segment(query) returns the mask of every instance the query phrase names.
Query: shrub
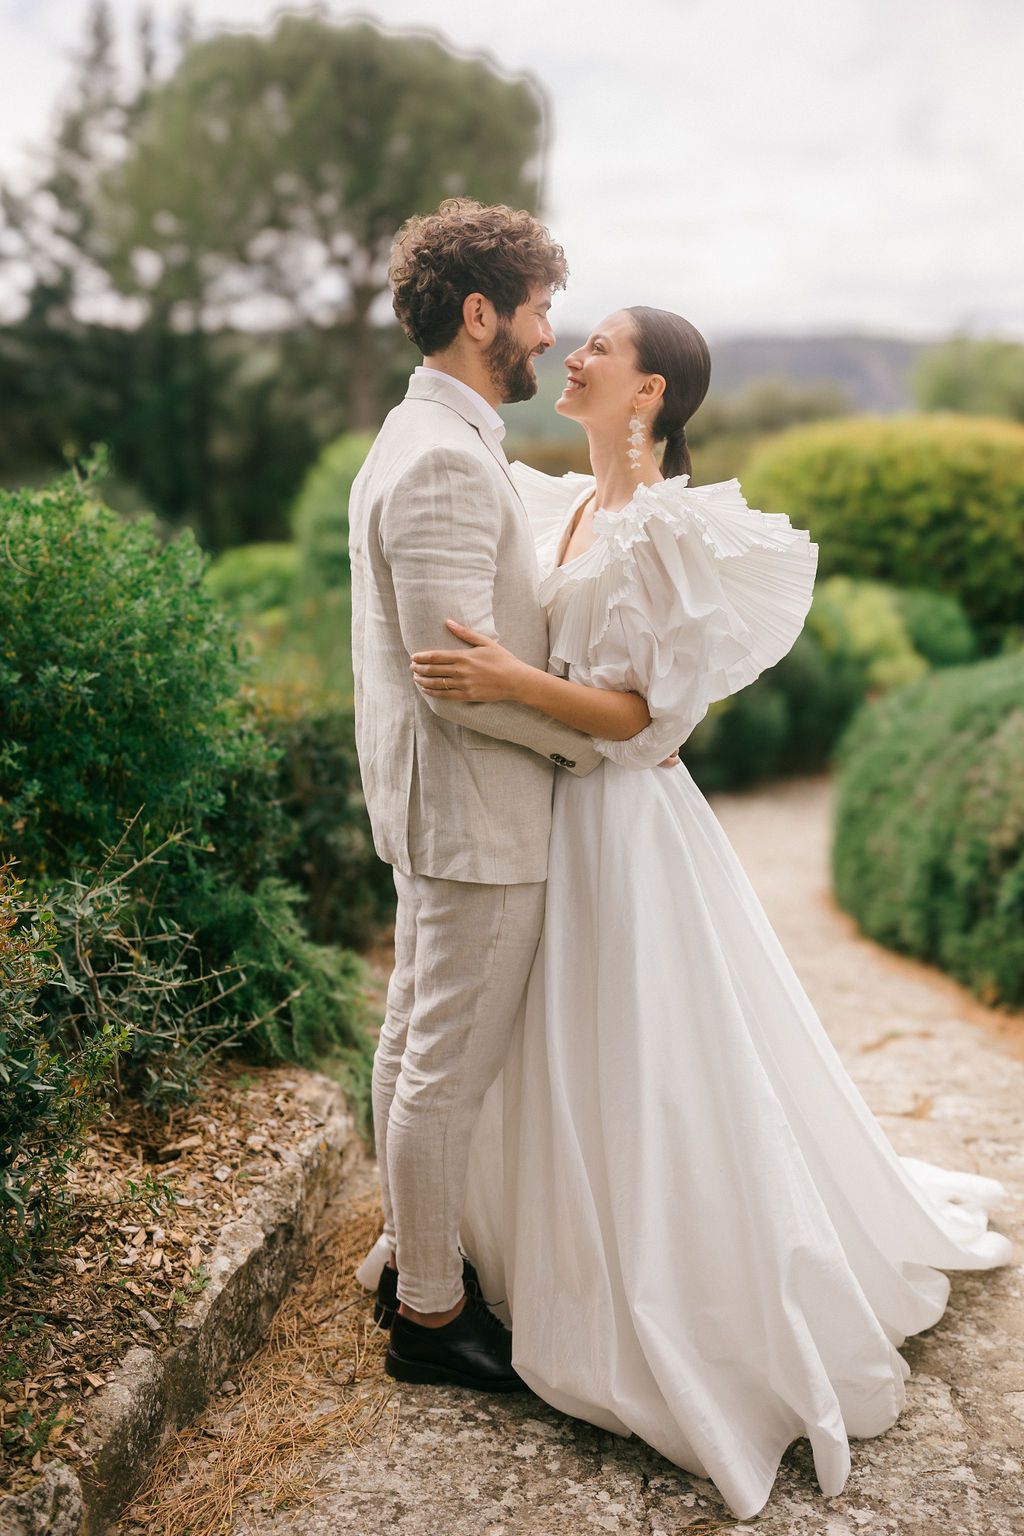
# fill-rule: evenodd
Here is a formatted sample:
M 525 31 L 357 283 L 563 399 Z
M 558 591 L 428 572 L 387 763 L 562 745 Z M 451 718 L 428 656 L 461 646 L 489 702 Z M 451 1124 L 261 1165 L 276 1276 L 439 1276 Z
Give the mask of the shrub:
M 53 915 L 23 895 L 24 881 L 14 873 L 14 861 L 6 858 L 0 866 L 0 1289 L 17 1268 L 33 1260 L 44 1242 L 55 1210 L 61 1207 L 68 1168 L 80 1153 L 84 1128 L 101 1106 L 113 1062 L 127 1040 L 113 1024 L 56 1050 L 38 997 L 45 987 L 60 984 L 56 926 Z
M 290 514 L 299 552 L 298 569 L 292 612 L 293 631 L 310 647 L 324 689 L 351 702 L 352 695 L 350 577 L 348 546 L 348 504 L 351 486 L 372 444 L 373 434 L 359 433 L 342 435 L 328 446 L 308 473 Z M 285 646 L 283 665 L 275 674 L 286 678 L 296 675 L 297 668 L 289 665 Z M 275 676 L 274 666 L 260 671 Z M 308 667 L 297 652 L 298 665 Z
M 279 752 L 277 797 L 290 823 L 293 838 L 281 864 L 282 873 L 309 893 L 308 925 L 319 942 L 366 947 L 394 917 L 395 894 L 391 868 L 376 856 L 356 758 L 353 714 L 293 690 L 287 699 L 264 704 L 263 727 Z
M 236 615 L 259 615 L 285 608 L 292 599 L 298 567 L 298 548 L 291 542 L 266 542 L 240 546 L 227 550 L 212 561 L 205 574 L 205 585 L 220 604 Z
M 940 594 L 912 588 L 890 588 L 913 648 L 933 668 L 963 664 L 975 659 L 977 652 L 977 639 L 959 600 Z
M 947 415 L 859 418 L 794 428 L 765 443 L 746 468 L 744 488 L 749 504 L 788 514 L 795 525 L 808 527 L 820 546 L 820 575 L 844 573 L 948 594 L 959 598 L 986 651 L 998 649 L 1006 627 L 1021 623 L 1020 595 L 1024 582 L 1024 428 L 1009 422 Z
M 318 598 L 326 591 L 348 586 L 350 578 L 348 558 L 348 502 L 352 484 L 373 442 L 373 433 L 349 433 L 341 436 L 326 447 L 306 477 L 291 510 L 291 521 L 298 547 L 298 593 L 300 604 Z
M 990 1003 L 1024 1004 L 1024 654 L 941 671 L 875 702 L 860 713 L 840 742 L 833 871 L 837 898 L 871 937 L 886 945 L 940 965 Z
M 32 880 L 94 863 L 101 849 L 115 844 L 126 822 L 145 804 L 140 830 L 159 840 L 178 821 L 197 825 L 221 800 L 223 784 L 243 767 L 246 753 L 266 751 L 258 737 L 238 729 L 240 671 L 232 626 L 202 582 L 203 557 L 189 531 L 162 544 L 149 521 L 125 522 L 98 500 L 95 491 L 105 463 L 100 453 L 82 478 L 71 471 L 46 490 L 0 491 L 0 520 L 6 552 L 0 613 L 0 715 L 6 724 L 0 754 L 0 848 L 18 852 L 22 874 Z
M 181 936 L 173 976 L 198 990 L 163 1045 L 155 1041 L 147 1060 L 170 1095 L 183 1091 L 184 1077 L 171 1067 L 192 1032 L 209 1041 L 243 1035 L 251 1051 L 306 1060 L 328 1045 L 368 1052 L 356 987 L 357 962 L 338 949 L 315 944 L 304 926 L 303 895 L 283 881 L 279 868 L 293 834 L 277 798 L 278 750 L 259 729 L 230 623 L 202 581 L 203 559 L 189 533 L 162 545 L 148 524 L 121 521 L 94 494 L 102 453 L 82 480 L 74 471 L 46 491 L 1 494 L 0 510 L 8 562 L 0 621 L 0 707 L 9 729 L 0 757 L 0 850 L 16 851 L 35 890 L 55 892 L 93 868 L 130 826 L 123 854 L 138 867 L 120 927 L 129 938 L 134 927 Z M 115 964 L 102 981 L 111 1001 L 120 996 L 123 977 Z M 158 865 L 149 853 L 162 844 L 166 849 Z
M 834 577 L 819 581 L 803 632 L 788 655 L 749 687 L 715 705 L 684 746 L 682 757 L 704 791 L 743 786 L 780 774 L 816 771 L 825 768 L 840 734 L 865 697 L 916 678 L 932 665 L 967 661 L 974 655 L 974 636 L 956 600 L 930 593 L 906 592 L 877 583 Z

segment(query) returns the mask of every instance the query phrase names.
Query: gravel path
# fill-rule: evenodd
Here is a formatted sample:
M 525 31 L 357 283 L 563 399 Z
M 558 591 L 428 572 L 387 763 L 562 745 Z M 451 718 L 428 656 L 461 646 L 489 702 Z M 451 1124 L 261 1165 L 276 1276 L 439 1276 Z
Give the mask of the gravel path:
M 399 1422 L 383 1421 L 358 1449 L 324 1453 L 315 1468 L 318 1493 L 300 1509 L 269 1515 L 251 1511 L 236 1529 L 270 1536 L 583 1536 L 594 1531 L 653 1536 L 755 1528 L 769 1536 L 1019 1536 L 1024 1530 L 1024 1301 L 1019 1266 L 977 1275 L 954 1275 L 951 1305 L 935 1329 L 908 1340 L 903 1351 L 912 1369 L 906 1410 L 893 1430 L 875 1440 L 853 1442 L 853 1471 L 842 1497 L 826 1501 L 817 1488 L 806 1441 L 790 1447 L 767 1509 L 742 1526 L 729 1516 L 713 1486 L 681 1472 L 635 1440 L 625 1441 L 562 1416 L 531 1396 L 495 1400 L 454 1389 L 402 1388 L 393 1401 Z M 900 1152 L 1003 1178 L 1014 1196 L 996 1221 L 1024 1247 L 1024 1152 L 1020 1125 L 1024 1093 L 1024 1019 L 995 1015 L 927 967 L 893 957 L 863 939 L 831 902 L 828 877 L 829 785 L 820 778 L 714 799 L 714 805 L 816 1007 L 870 1105 Z M 379 1352 L 368 1367 L 371 1378 L 380 1370 Z

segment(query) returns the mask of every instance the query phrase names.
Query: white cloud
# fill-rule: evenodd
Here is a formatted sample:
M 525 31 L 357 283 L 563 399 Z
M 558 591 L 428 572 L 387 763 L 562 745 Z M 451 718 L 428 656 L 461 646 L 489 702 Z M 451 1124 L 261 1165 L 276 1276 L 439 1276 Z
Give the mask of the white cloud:
M 458 47 L 487 50 L 509 70 L 529 70 L 544 83 L 553 101 L 555 134 L 549 170 L 548 218 L 569 252 L 573 283 L 558 307 L 564 324 L 582 325 L 624 302 L 650 302 L 680 309 L 709 333 L 850 327 L 933 335 L 965 323 L 1024 334 L 1024 299 L 1020 284 L 1024 159 L 1019 80 L 1024 58 L 1024 8 L 1005 0 L 838 0 L 814 8 L 804 0 L 647 0 L 643 6 L 602 5 L 592 0 L 517 0 L 515 5 L 485 5 L 479 0 L 378 0 L 365 8 L 390 26 L 433 25 Z M 14 168 L 28 138 L 41 136 L 67 70 L 67 50 L 80 42 L 89 0 L 9 0 L 0 25 L 0 168 Z M 265 26 L 278 8 L 255 0 L 195 0 L 199 25 Z M 121 31 L 133 29 L 136 0 L 114 0 Z M 162 30 L 172 26 L 176 0 L 160 0 L 155 9 Z M 357 9 L 336 2 L 326 8 L 337 17 Z

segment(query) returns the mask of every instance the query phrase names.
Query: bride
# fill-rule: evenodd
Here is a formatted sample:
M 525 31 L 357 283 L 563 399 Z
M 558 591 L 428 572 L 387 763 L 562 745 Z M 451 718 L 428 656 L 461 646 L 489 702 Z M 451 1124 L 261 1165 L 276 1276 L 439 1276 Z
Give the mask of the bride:
M 818 548 L 784 516 L 748 509 L 737 480 L 692 487 L 684 424 L 703 399 L 711 370 L 705 341 L 686 320 L 639 307 L 612 314 L 567 361 L 568 380 L 556 408 L 587 430 L 594 475 L 552 478 L 521 464 L 512 466 L 535 535 L 552 651 L 547 675 L 527 666 L 491 639 L 449 621 L 463 647 L 412 657 L 419 688 L 472 701 L 516 699 L 573 722 L 572 684 L 641 694 L 651 722 L 629 741 L 597 740 L 606 763 L 590 776 L 556 778 L 544 928 L 519 1033 L 475 1127 L 461 1237 L 487 1297 L 502 1297 L 518 1375 L 555 1408 L 622 1435 L 634 1433 L 686 1471 L 712 1478 L 737 1518 L 750 1518 L 766 1504 L 785 1448 L 806 1435 L 823 1493 L 839 1494 L 850 1470 L 849 1438 L 880 1435 L 901 1413 L 909 1369 L 898 1346 L 942 1316 L 951 1285 L 943 1270 L 992 1268 L 1011 1259 L 1010 1242 L 987 1228 L 987 1213 L 1005 1194 L 997 1181 L 898 1156 L 842 1065 L 711 809 L 674 753 L 714 702 L 744 687 L 791 649 L 810 605 Z

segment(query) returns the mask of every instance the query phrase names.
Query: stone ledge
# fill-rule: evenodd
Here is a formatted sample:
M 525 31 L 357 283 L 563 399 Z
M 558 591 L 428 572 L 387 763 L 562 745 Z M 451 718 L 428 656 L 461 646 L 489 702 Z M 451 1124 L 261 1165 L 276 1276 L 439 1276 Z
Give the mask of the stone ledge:
M 297 1150 L 295 1158 L 254 1193 L 252 1210 L 227 1224 L 209 1263 L 210 1283 L 179 1325 L 173 1345 L 161 1353 L 143 1348 L 130 1349 L 113 1380 L 89 1403 L 87 1425 L 79 1438 L 88 1457 L 76 1468 L 54 1460 L 31 1489 L 0 1500 L 0 1536 L 103 1536 L 143 1482 L 168 1437 L 198 1416 L 223 1379 L 254 1351 L 294 1279 L 324 1206 L 348 1175 L 362 1143 L 341 1089 L 324 1075 L 296 1070 L 297 1095 L 322 1124 Z

